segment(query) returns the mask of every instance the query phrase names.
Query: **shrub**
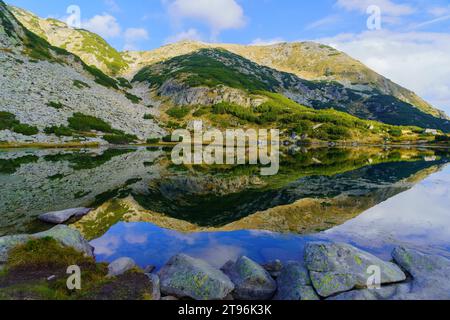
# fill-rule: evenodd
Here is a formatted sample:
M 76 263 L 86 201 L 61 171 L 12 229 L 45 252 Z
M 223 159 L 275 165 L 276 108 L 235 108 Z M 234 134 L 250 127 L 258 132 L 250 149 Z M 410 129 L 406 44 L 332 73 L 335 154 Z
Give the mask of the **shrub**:
M 153 120 L 156 118 L 151 114 L 145 114 L 144 117 L 145 120 Z
M 394 137 L 401 137 L 402 135 L 402 130 L 398 129 L 391 129 L 390 131 L 389 129 L 389 134 Z
M 111 135 L 106 135 L 102 138 L 104 139 L 110 143 L 113 144 L 120 145 L 129 144 L 134 142 L 138 139 L 137 138 L 135 135 L 125 134 L 113 134 Z
M 136 96 L 130 93 L 126 92 L 125 93 L 126 98 L 130 100 L 132 103 L 137 104 L 141 101 L 142 101 L 142 98 Z
M 15 132 L 21 134 L 29 136 L 37 134 L 39 131 L 36 127 L 25 124 L 22 124 L 17 120 L 15 115 L 11 113 L 3 111 L 0 111 L 0 130 L 7 130 L 7 129 Z
M 58 102 L 51 101 L 47 103 L 47 106 L 57 109 L 61 109 L 65 106 L 62 103 Z
M 47 134 L 53 134 L 59 137 L 64 136 L 65 136 L 69 137 L 73 135 L 73 131 L 69 128 L 64 126 L 51 126 L 53 127 L 48 127 L 44 129 L 44 132 Z
M 190 108 L 188 107 L 182 106 L 184 107 L 174 107 L 166 111 L 167 114 L 172 117 L 178 119 L 182 119 L 186 117 L 190 112 Z
M 22 124 L 18 123 L 20 124 L 14 124 L 12 128 L 12 132 L 13 130 L 14 132 L 28 136 L 31 136 L 37 134 L 39 131 L 37 127 L 31 126 L 26 124 Z
M 74 86 L 80 89 L 86 88 L 90 88 L 90 86 L 86 83 L 82 81 L 78 80 L 74 80 L 73 83 Z
M 160 139 L 158 138 L 150 138 L 146 140 L 147 144 L 156 144 L 160 142 Z
M 132 89 L 132 86 L 128 80 L 122 77 L 121 77 L 117 78 L 117 79 L 119 86 L 120 86 L 124 88 Z
M 100 131 L 106 133 L 117 133 L 117 130 L 112 129 L 111 125 L 104 121 L 95 117 L 82 114 L 83 113 L 75 113 L 72 117 L 68 119 L 69 124 L 69 128 L 78 131 L 89 131 L 93 130 Z

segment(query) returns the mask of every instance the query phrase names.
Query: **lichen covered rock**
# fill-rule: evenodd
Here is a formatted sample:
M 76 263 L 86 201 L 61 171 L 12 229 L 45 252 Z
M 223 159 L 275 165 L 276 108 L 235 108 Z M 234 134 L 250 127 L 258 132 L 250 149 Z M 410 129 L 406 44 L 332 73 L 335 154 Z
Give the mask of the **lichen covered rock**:
M 234 285 L 226 275 L 221 271 L 214 268 L 204 261 L 190 257 L 183 254 L 172 257 L 167 264 L 160 270 L 159 274 L 162 294 L 166 296 L 175 296 L 179 298 L 184 298 L 186 297 L 198 300 L 223 300 L 228 294 L 234 290 Z
M 308 271 L 301 263 L 297 262 L 288 262 L 282 269 L 280 274 L 277 280 L 277 284 L 278 288 L 274 300 L 288 300 L 292 301 L 303 300 L 318 300 L 319 298 L 314 289 L 310 280 Z

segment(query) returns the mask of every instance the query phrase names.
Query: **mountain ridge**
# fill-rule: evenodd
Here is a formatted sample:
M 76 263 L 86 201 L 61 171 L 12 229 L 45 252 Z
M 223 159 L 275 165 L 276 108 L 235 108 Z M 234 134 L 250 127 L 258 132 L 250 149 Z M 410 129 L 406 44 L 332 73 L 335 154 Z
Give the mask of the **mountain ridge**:
M 62 47 L 79 56 L 88 64 L 92 64 L 109 75 L 132 77 L 141 69 L 152 64 L 168 60 L 172 58 L 206 48 L 223 48 L 259 64 L 284 72 L 292 73 L 303 79 L 313 81 L 336 81 L 351 89 L 355 88 L 371 90 L 375 89 L 387 95 L 391 95 L 435 117 L 445 119 L 450 119 L 444 112 L 435 108 L 413 92 L 382 76 L 346 54 L 323 44 L 312 42 L 301 42 L 285 43 L 263 46 L 197 42 L 193 41 L 183 41 L 173 44 L 166 45 L 156 49 L 147 51 L 132 51 L 118 52 L 99 36 L 86 30 L 69 28 L 65 23 L 52 19 L 43 19 L 23 9 L 12 7 L 12 11 L 21 22 L 32 31 L 45 38 L 53 45 Z

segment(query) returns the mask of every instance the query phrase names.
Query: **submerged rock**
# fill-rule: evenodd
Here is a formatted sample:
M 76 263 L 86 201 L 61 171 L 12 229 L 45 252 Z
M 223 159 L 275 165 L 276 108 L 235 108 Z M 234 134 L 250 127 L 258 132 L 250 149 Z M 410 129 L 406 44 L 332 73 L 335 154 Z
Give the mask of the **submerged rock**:
M 56 240 L 64 246 L 71 247 L 87 256 L 92 257 L 94 256 L 92 248 L 87 240 L 83 238 L 79 232 L 67 226 L 59 225 L 47 231 L 38 233 L 31 235 L 16 235 L 1 237 L 0 240 L 0 263 L 6 263 L 8 259 L 8 254 L 11 249 L 18 245 L 23 244 L 33 239 L 38 239 L 50 237 Z
M 283 268 L 277 280 L 277 284 L 278 288 L 274 300 L 287 300 L 291 301 L 304 300 L 319 300 L 319 298 L 315 291 L 312 285 L 308 270 L 300 263 L 296 262 L 288 262 Z
M 114 277 L 119 276 L 131 270 L 136 267 L 136 264 L 134 260 L 125 256 L 114 261 L 108 265 L 108 277 Z
M 186 297 L 198 300 L 223 300 L 228 294 L 234 290 L 234 285 L 226 275 L 221 271 L 214 268 L 204 261 L 190 257 L 183 254 L 170 258 L 169 262 L 159 271 L 161 287 L 161 291 L 164 295 L 171 296 L 175 296 L 179 298 L 184 298 Z
M 56 224 L 61 224 L 67 221 L 73 217 L 81 217 L 87 214 L 92 210 L 88 208 L 74 208 L 72 209 L 67 209 L 67 210 L 51 212 L 43 214 L 39 216 L 39 220 L 49 223 Z
M 400 299 L 423 300 L 450 300 L 450 260 L 440 256 L 425 254 L 418 251 L 400 247 L 399 247 L 394 250 L 392 255 L 396 263 L 398 264 L 413 277 L 411 289 L 409 293 L 396 297 Z
M 310 276 L 314 287 L 319 295 L 326 298 L 335 294 L 351 290 L 357 288 L 367 288 L 367 283 L 369 278 L 372 274 L 370 268 L 375 267 L 379 267 L 381 272 L 381 284 L 388 284 L 400 282 L 405 280 L 406 276 L 398 266 L 392 263 L 384 261 L 366 252 L 346 244 L 317 242 L 307 244 L 305 251 L 305 262 L 306 266 L 310 272 Z
M 224 270 L 225 274 L 227 274 L 235 285 L 235 290 L 233 294 L 237 300 L 268 300 L 272 298 L 277 288 L 276 283 L 267 271 L 261 266 L 255 262 L 244 256 L 238 259 L 237 262 L 232 265 L 228 264 Z

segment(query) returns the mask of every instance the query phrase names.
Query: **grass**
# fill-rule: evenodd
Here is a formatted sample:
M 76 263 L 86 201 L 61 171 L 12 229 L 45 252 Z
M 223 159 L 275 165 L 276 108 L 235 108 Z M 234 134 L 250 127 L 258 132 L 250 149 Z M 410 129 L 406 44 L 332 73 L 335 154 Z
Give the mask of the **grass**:
M 156 118 L 151 114 L 145 114 L 143 118 L 145 119 L 143 120 L 153 120 Z
M 90 86 L 86 83 L 82 81 L 78 80 L 74 80 L 73 83 L 73 85 L 79 89 L 88 88 L 90 88 Z

